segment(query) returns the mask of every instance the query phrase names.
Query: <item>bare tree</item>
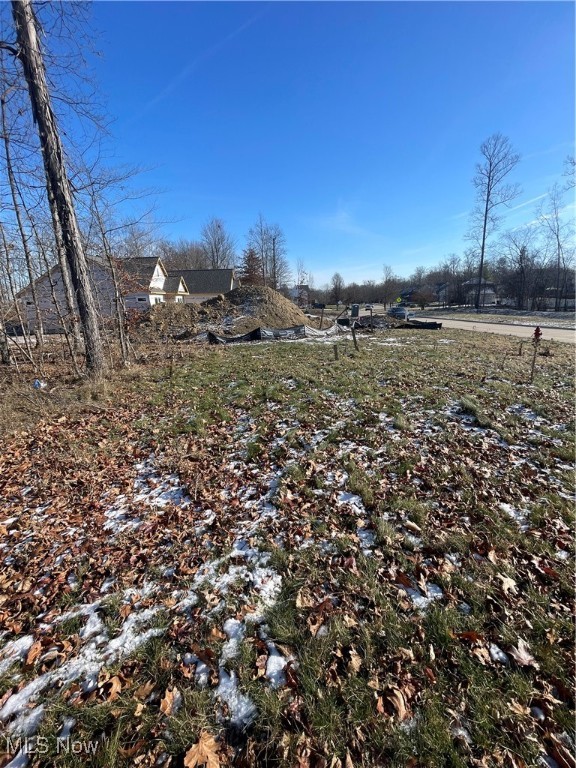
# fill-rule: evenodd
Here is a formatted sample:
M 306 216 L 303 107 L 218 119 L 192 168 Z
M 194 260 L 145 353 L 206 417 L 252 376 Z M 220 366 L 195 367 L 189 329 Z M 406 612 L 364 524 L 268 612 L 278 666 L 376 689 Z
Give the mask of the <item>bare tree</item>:
M 563 176 L 566 177 L 565 190 L 573 189 L 576 185 L 576 161 L 574 156 L 566 156 L 564 163 L 564 171 Z
M 520 192 L 519 185 L 503 183 L 506 178 L 518 164 L 520 156 L 514 152 L 508 138 L 496 132 L 481 144 L 480 150 L 483 160 L 476 165 L 476 173 L 473 179 L 473 183 L 477 191 L 477 202 L 471 218 L 471 227 L 467 237 L 474 242 L 478 250 L 478 281 L 475 300 L 475 308 L 479 312 L 487 242 L 488 238 L 497 228 L 499 221 L 497 210 L 502 205 L 507 206 Z
M 339 273 L 335 273 L 331 278 L 330 289 L 331 296 L 334 302 L 334 303 L 338 304 L 342 299 L 343 294 L 345 289 L 345 285 L 343 277 Z
M 503 265 L 506 271 L 504 282 L 505 287 L 514 297 L 517 309 L 525 309 L 529 297 L 532 293 L 536 265 L 535 252 L 535 233 L 533 228 L 529 227 L 522 228 L 506 232 L 503 237 L 499 249 L 502 255 Z
M 233 268 L 236 259 L 235 252 L 236 249 L 234 239 L 226 230 L 223 221 L 217 218 L 212 218 L 205 223 L 201 230 L 201 246 L 208 264 L 211 269 L 220 269 Z
M 58 221 L 78 306 L 84 337 L 87 370 L 94 376 L 102 374 L 106 366 L 95 303 L 66 167 L 62 145 L 48 87 L 45 66 L 38 35 L 38 26 L 31 0 L 12 0 L 12 12 L 16 31 L 18 59 L 21 63 L 27 83 L 33 118 L 38 130 L 49 198 L 53 211 L 53 219 Z
M 157 249 L 161 257 L 164 264 L 171 269 L 176 270 L 184 270 L 205 269 L 210 268 L 206 253 L 200 242 L 188 240 L 182 238 L 175 242 L 167 240 L 163 240 L 158 243 Z
M 554 311 L 560 311 L 568 277 L 567 271 L 566 244 L 572 238 L 573 228 L 569 222 L 563 220 L 562 215 L 563 204 L 561 187 L 555 183 L 549 191 L 546 199 L 542 203 L 538 210 L 538 218 L 542 229 L 550 246 L 555 254 L 556 271 L 555 280 L 555 300 Z
M 284 233 L 278 224 L 268 224 L 260 213 L 258 220 L 249 230 L 247 240 L 248 247 L 253 248 L 258 254 L 262 263 L 264 284 L 277 290 L 281 286 L 290 282 L 291 272 L 286 256 L 287 252 Z

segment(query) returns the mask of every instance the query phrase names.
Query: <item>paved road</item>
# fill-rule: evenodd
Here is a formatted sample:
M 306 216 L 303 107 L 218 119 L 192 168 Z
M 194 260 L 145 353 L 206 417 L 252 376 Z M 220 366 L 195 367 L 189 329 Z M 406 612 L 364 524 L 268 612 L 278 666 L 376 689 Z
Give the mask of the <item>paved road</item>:
M 441 322 L 443 328 L 450 329 L 450 328 L 457 329 L 472 330 L 493 333 L 504 335 L 510 335 L 528 339 L 532 338 L 537 322 L 534 322 L 534 325 L 522 326 L 510 323 L 494 323 L 471 320 L 455 320 L 438 316 L 430 317 L 418 314 L 415 319 L 420 320 L 428 320 Z M 548 342 L 552 340 L 569 343 L 576 343 L 576 332 L 570 329 L 548 328 L 541 326 L 543 340 Z

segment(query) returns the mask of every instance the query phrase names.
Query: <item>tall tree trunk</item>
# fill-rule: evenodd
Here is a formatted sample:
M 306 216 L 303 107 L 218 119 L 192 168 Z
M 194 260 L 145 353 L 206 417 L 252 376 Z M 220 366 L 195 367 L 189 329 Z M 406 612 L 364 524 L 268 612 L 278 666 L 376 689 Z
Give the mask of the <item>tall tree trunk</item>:
M 76 296 L 84 336 L 87 369 L 94 376 L 100 375 L 106 367 L 103 347 L 96 308 L 70 187 L 64 160 L 64 154 L 51 104 L 44 63 L 37 34 L 37 27 L 31 0 L 12 0 L 12 11 L 16 29 L 19 53 L 28 87 L 34 120 L 37 124 L 48 190 L 53 194 L 63 237 L 66 256 Z
M 478 274 L 478 283 L 475 301 L 475 307 L 477 312 L 480 312 L 480 302 L 481 288 L 483 276 L 484 263 L 486 244 L 490 197 L 490 192 L 488 189 L 486 196 L 483 220 L 481 246 L 480 260 Z
M 83 353 L 83 344 L 81 330 L 77 315 L 77 304 L 71 275 L 66 255 L 64 242 L 55 199 L 49 188 L 47 193 L 52 220 L 56 252 L 62 276 L 66 305 L 68 311 L 67 320 L 73 340 L 74 351 L 78 353 Z

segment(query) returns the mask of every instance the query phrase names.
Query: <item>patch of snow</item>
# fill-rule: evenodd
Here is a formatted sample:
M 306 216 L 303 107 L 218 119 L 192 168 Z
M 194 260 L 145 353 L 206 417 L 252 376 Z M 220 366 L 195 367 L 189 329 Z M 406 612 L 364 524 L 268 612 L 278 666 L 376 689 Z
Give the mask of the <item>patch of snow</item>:
M 221 655 L 220 664 L 223 664 L 227 661 L 237 656 L 239 652 L 241 644 L 245 634 L 245 625 L 240 621 L 231 618 L 224 621 L 223 629 L 228 637 L 228 640 L 223 647 Z
M 410 587 L 402 586 L 402 588 L 410 597 L 414 605 L 419 611 L 424 612 L 428 609 L 433 602 L 442 599 L 443 595 L 442 589 L 437 585 L 432 583 L 428 583 L 425 588 L 425 595 L 420 590 Z
M 498 645 L 491 643 L 489 646 L 489 651 L 491 659 L 495 662 L 508 666 L 510 663 L 508 655 L 500 649 Z
M 27 752 L 25 749 L 21 749 L 17 754 L 4 768 L 27 768 L 29 761 L 29 757 Z
M 13 734 L 23 737 L 29 737 L 35 735 L 44 717 L 45 711 L 44 705 L 40 705 L 30 710 L 28 710 L 19 715 L 8 727 L 8 731 Z
M 23 660 L 27 655 L 34 642 L 34 638 L 30 635 L 26 635 L 9 642 L 0 650 L 0 675 L 5 673 L 10 667 L 13 664 L 19 660 Z
M 65 717 L 62 724 L 62 728 L 59 734 L 59 738 L 68 738 L 77 721 L 72 717 Z
M 528 530 L 529 526 L 527 522 L 527 516 L 530 512 L 527 510 L 520 510 L 507 503 L 501 502 L 500 505 L 500 509 L 517 522 L 520 527 L 520 531 L 524 531 Z
M 229 712 L 229 720 L 231 725 L 241 730 L 247 729 L 252 723 L 256 717 L 257 713 L 256 707 L 249 697 L 239 692 L 238 689 L 236 673 L 233 671 L 229 674 L 225 669 L 221 668 L 219 684 L 214 694 L 222 701 L 227 704 Z
M 561 561 L 565 561 L 569 559 L 570 559 L 570 554 L 568 551 L 564 550 L 557 550 L 555 554 L 556 559 Z
M 349 492 L 341 491 L 337 499 L 337 504 L 340 506 L 345 504 L 351 507 L 353 512 L 359 515 L 366 515 L 366 510 L 362 498 L 359 496 Z

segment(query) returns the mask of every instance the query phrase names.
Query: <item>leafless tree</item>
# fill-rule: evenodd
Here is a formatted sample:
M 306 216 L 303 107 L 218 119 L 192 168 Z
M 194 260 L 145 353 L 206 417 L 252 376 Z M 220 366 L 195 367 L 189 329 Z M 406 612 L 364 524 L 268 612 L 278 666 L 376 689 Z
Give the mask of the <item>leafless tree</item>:
M 473 183 L 477 191 L 476 206 L 472 213 L 468 237 L 476 246 L 478 259 L 478 282 L 475 301 L 475 309 L 480 312 L 480 301 L 488 237 L 496 230 L 500 219 L 497 212 L 500 206 L 507 206 L 521 193 L 518 184 L 504 184 L 506 178 L 518 164 L 520 156 L 514 152 L 508 138 L 496 132 L 481 144 L 480 150 L 483 160 L 477 164 Z
M 248 247 L 254 249 L 261 259 L 263 271 L 263 284 L 277 290 L 283 285 L 289 284 L 291 277 L 291 271 L 287 259 L 287 252 L 285 236 L 279 225 L 267 223 L 260 213 L 258 220 L 249 230 L 247 240 Z
M 185 270 L 206 269 L 210 268 L 206 253 L 200 242 L 185 239 L 182 238 L 176 241 L 162 240 L 157 244 L 157 250 L 164 264 L 171 269 L 178 270 Z
M 547 241 L 555 255 L 555 311 L 560 311 L 562 303 L 562 298 L 566 291 L 570 255 L 566 247 L 573 237 L 574 230 L 571 223 L 562 217 L 563 207 L 562 190 L 557 182 L 549 191 L 547 197 L 538 208 L 538 219 Z
M 205 259 L 210 269 L 226 269 L 233 268 L 236 260 L 236 247 L 233 237 L 227 232 L 223 221 L 218 218 L 212 218 L 205 223 L 201 230 L 201 247 L 204 253 Z
M 573 189 L 576 185 L 576 161 L 574 156 L 567 156 L 564 162 L 564 171 L 563 176 L 566 177 L 565 190 Z
M 94 376 L 100 376 L 106 367 L 96 308 L 66 167 L 63 148 L 48 86 L 45 64 L 39 38 L 38 22 L 30 0 L 12 0 L 12 9 L 17 44 L 16 51 L 27 84 L 33 118 L 37 128 L 41 148 L 49 200 L 52 208 L 55 227 L 60 229 L 67 261 L 75 291 L 84 337 L 87 370 Z
M 340 273 L 336 272 L 331 278 L 330 289 L 331 296 L 334 302 L 334 303 L 338 304 L 342 299 L 343 293 L 345 289 L 345 285 L 344 280 Z

